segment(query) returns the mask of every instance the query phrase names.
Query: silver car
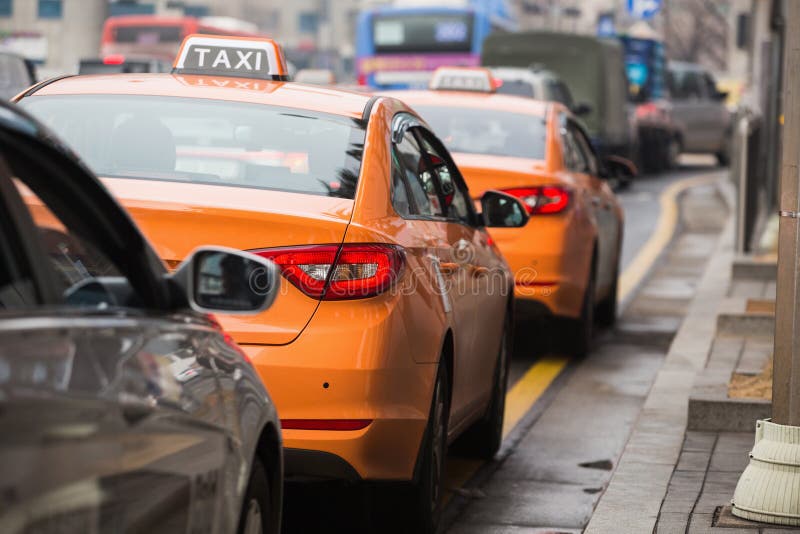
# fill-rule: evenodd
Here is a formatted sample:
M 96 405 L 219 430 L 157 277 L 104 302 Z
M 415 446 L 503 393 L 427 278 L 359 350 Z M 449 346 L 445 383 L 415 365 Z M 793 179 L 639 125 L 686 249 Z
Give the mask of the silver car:
M 279 533 L 282 495 L 282 450 L 279 423 L 274 406 L 252 365 L 209 313 L 256 313 L 271 305 L 279 286 L 275 265 L 251 254 L 218 247 L 202 247 L 170 274 L 127 214 L 92 175 L 44 126 L 7 104 L 0 104 L 0 532 L 10 534 L 36 532 L 92 533 L 121 532 L 178 533 Z
M 720 165 L 728 165 L 730 158 L 732 126 L 731 115 L 725 104 L 727 93 L 719 90 L 713 77 L 702 65 L 680 62 L 668 62 L 667 82 L 672 103 L 672 117 L 678 128 L 681 153 L 709 153 L 715 155 Z

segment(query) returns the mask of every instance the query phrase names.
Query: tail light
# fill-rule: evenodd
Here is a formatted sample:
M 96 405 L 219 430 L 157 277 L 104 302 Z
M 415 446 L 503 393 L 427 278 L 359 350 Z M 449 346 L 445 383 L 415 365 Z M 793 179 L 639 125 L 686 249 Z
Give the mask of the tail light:
M 526 207 L 529 215 L 546 214 L 553 214 L 560 213 L 567 209 L 570 203 L 571 192 L 566 188 L 559 186 L 535 186 L 531 187 L 504 189 L 503 192 L 519 198 Z
M 125 56 L 118 54 L 112 54 L 104 57 L 103 62 L 104 65 L 121 65 L 125 63 Z
M 405 263 L 405 257 L 402 249 L 396 246 L 380 244 L 345 244 L 341 246 L 335 245 L 323 245 L 267 249 L 252 251 L 256 254 L 272 261 L 279 266 L 285 278 L 308 296 L 320 300 L 341 300 L 367 298 L 383 293 L 399 278 Z

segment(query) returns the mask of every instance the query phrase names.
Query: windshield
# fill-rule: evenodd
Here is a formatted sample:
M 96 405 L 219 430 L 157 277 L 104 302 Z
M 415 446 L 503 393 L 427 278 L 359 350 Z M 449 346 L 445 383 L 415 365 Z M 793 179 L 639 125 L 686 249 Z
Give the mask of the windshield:
M 473 17 L 468 14 L 432 14 L 406 15 L 388 14 L 386 15 L 375 15 L 373 25 L 373 38 L 376 53 L 470 52 L 471 48 Z
M 354 199 L 364 141 L 364 131 L 356 122 L 347 118 L 298 110 L 224 101 L 144 96 L 79 96 L 34 97 L 22 100 L 21 104 L 51 127 L 99 176 L 147 179 L 280 190 Z
M 451 152 L 493 155 L 543 160 L 545 156 L 546 125 L 545 118 L 533 115 L 473 108 L 414 106 L 415 110 L 426 120 Z

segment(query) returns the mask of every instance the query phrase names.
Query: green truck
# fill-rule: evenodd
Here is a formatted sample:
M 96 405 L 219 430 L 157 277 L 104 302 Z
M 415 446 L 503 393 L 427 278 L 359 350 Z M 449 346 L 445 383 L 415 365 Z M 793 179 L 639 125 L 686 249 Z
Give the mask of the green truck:
M 481 59 L 482 65 L 489 67 L 526 67 L 536 66 L 553 71 L 569 86 L 576 103 L 588 105 L 590 109 L 581 117 L 601 158 L 614 155 L 636 161 L 638 154 L 636 128 L 632 125 L 634 118 L 628 103 L 628 83 L 625 69 L 624 50 L 617 39 L 603 39 L 590 36 L 542 31 L 527 31 L 516 33 L 494 33 L 484 41 Z

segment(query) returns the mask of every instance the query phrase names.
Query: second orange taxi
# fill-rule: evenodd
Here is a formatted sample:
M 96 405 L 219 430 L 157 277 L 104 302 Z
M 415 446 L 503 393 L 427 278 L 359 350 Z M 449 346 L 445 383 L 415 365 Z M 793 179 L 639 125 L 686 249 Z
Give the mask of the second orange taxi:
M 492 229 L 491 234 L 513 270 L 518 308 L 524 316 L 548 314 L 574 319 L 568 349 L 577 355 L 584 355 L 589 349 L 595 322 L 610 326 L 616 318 L 617 293 L 623 226 L 622 210 L 608 182 L 611 166 L 624 166 L 627 173 L 632 165 L 617 160 L 600 162 L 584 129 L 568 109 L 559 103 L 495 94 L 493 80 L 488 69 L 443 67 L 434 74 L 429 91 L 402 91 L 387 93 L 408 103 L 428 121 L 452 153 L 475 199 L 488 190 L 501 190 L 522 200 L 532 220 L 524 227 Z

